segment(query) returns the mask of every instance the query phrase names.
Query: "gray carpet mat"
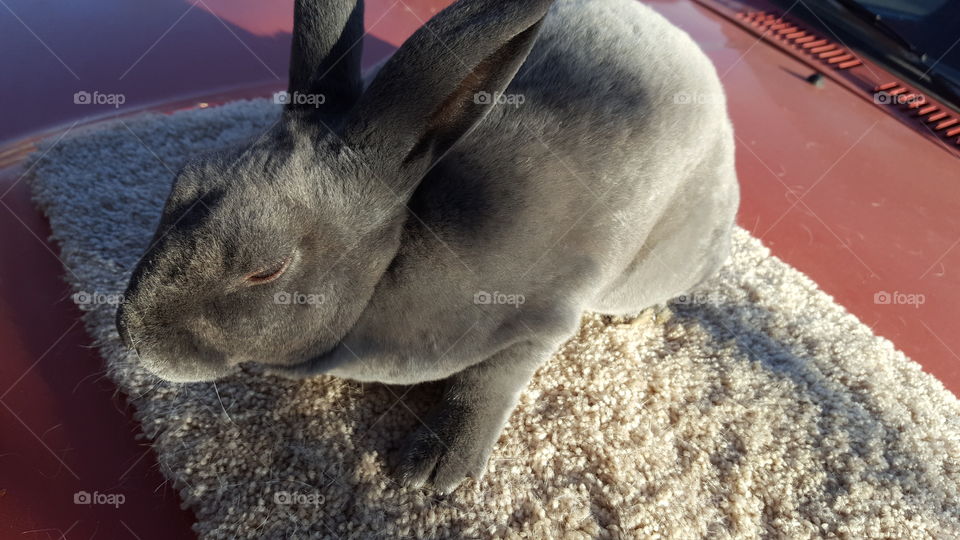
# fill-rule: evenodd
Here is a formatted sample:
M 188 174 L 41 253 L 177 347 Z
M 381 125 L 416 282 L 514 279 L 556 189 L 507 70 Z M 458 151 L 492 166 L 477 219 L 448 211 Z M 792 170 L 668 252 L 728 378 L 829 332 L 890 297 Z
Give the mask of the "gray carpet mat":
M 164 472 L 199 517 L 195 529 L 203 538 L 339 538 L 420 537 L 635 538 L 754 537 L 943 538 L 960 536 L 960 403 L 943 385 L 835 303 L 810 280 L 775 257 L 743 230 L 736 231 L 733 259 L 699 292 L 671 303 L 669 309 L 624 320 L 586 313 L 581 329 L 536 376 L 507 425 L 481 482 L 469 481 L 448 497 L 404 489 L 386 476 L 396 448 L 428 407 L 433 389 L 361 385 L 324 377 L 298 383 L 240 375 L 212 384 L 174 385 L 158 381 L 138 366 L 120 344 L 114 325 L 115 300 L 125 285 L 130 269 L 149 242 L 175 170 L 190 155 L 261 134 L 278 118 L 279 109 L 264 100 L 166 115 L 147 115 L 86 129 L 38 152 L 30 179 L 37 203 L 47 215 L 87 327 L 105 359 L 111 377 L 132 402 Z

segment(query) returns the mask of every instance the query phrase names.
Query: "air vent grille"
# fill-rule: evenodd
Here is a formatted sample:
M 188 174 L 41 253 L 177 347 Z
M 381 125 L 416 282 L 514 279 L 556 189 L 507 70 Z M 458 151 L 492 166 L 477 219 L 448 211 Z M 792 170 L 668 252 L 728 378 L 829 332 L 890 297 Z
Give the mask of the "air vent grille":
M 740 12 L 735 17 L 756 29 L 765 39 L 773 39 L 791 45 L 820 62 L 834 69 L 843 70 L 861 65 L 862 61 L 853 53 L 828 39 L 820 37 L 811 32 L 785 20 L 778 15 L 761 11 Z
M 911 115 L 911 117 L 923 125 L 935 135 L 947 139 L 955 145 L 960 147 L 960 117 L 951 110 L 934 104 L 929 104 L 928 98 L 921 93 L 911 89 L 899 81 L 893 81 L 877 85 L 874 89 L 874 101 L 879 104 L 899 108 Z
M 785 48 L 792 49 L 818 63 L 837 71 L 847 70 L 864 64 L 856 54 L 828 38 L 820 36 L 796 23 L 790 22 L 780 15 L 763 11 L 743 11 L 732 14 L 740 23 L 751 28 L 763 40 L 774 42 Z M 929 135 L 947 142 L 953 148 L 960 148 L 960 118 L 953 110 L 943 106 L 919 92 L 898 81 L 893 81 L 873 86 L 873 99 L 876 104 L 894 109 L 903 120 L 913 122 L 927 131 Z M 876 78 L 864 85 L 855 85 L 868 93 Z

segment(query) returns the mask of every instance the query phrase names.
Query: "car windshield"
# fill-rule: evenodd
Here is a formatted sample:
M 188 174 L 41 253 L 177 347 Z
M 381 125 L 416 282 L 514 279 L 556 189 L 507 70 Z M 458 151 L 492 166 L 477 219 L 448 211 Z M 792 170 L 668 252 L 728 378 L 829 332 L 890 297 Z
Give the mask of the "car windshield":
M 839 37 L 850 46 L 864 51 L 874 59 L 886 64 L 899 74 L 914 81 L 960 106 L 960 0 L 809 0 L 797 3 L 792 0 L 778 0 L 778 4 L 790 10 L 790 14 L 798 17 L 813 25 L 823 27 L 827 34 Z
M 920 51 L 926 53 L 929 66 L 949 77 L 956 82 L 960 82 L 960 9 L 960 3 L 955 0 L 858 0 L 857 3 L 879 16 L 889 26 Z

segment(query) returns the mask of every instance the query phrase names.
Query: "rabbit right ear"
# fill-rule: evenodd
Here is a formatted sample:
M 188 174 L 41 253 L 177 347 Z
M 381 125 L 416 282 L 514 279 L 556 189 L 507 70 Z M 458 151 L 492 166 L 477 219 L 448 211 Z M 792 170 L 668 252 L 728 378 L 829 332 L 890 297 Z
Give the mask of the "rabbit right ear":
M 460 0 L 435 16 L 403 44 L 385 65 L 344 121 L 343 138 L 382 179 L 394 185 L 400 195 L 409 195 L 429 168 L 494 107 L 500 95 L 512 80 L 532 48 L 543 20 L 554 0 Z
M 318 112 L 322 114 L 336 114 L 344 112 L 354 104 L 362 92 L 361 65 L 363 26 L 363 0 L 296 0 L 294 11 L 294 24 L 288 86 L 289 99 L 285 109 L 290 111 Z

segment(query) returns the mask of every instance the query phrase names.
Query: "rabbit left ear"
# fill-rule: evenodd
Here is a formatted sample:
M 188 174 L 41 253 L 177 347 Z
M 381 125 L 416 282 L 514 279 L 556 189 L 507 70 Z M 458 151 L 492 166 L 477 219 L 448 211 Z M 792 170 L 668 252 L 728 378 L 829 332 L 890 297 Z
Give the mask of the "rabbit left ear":
M 466 133 L 489 112 L 518 71 L 532 48 L 552 0 L 460 0 L 438 14 L 407 40 L 382 69 L 344 121 L 344 138 L 351 147 L 368 155 L 367 163 L 385 178 L 392 178 L 400 192 L 409 194 L 429 168 L 438 160 Z
M 289 99 L 285 106 L 287 111 L 327 114 L 340 114 L 350 108 L 362 94 L 361 62 L 363 33 L 363 0 L 296 0 L 294 11 L 294 24 L 288 86 Z

